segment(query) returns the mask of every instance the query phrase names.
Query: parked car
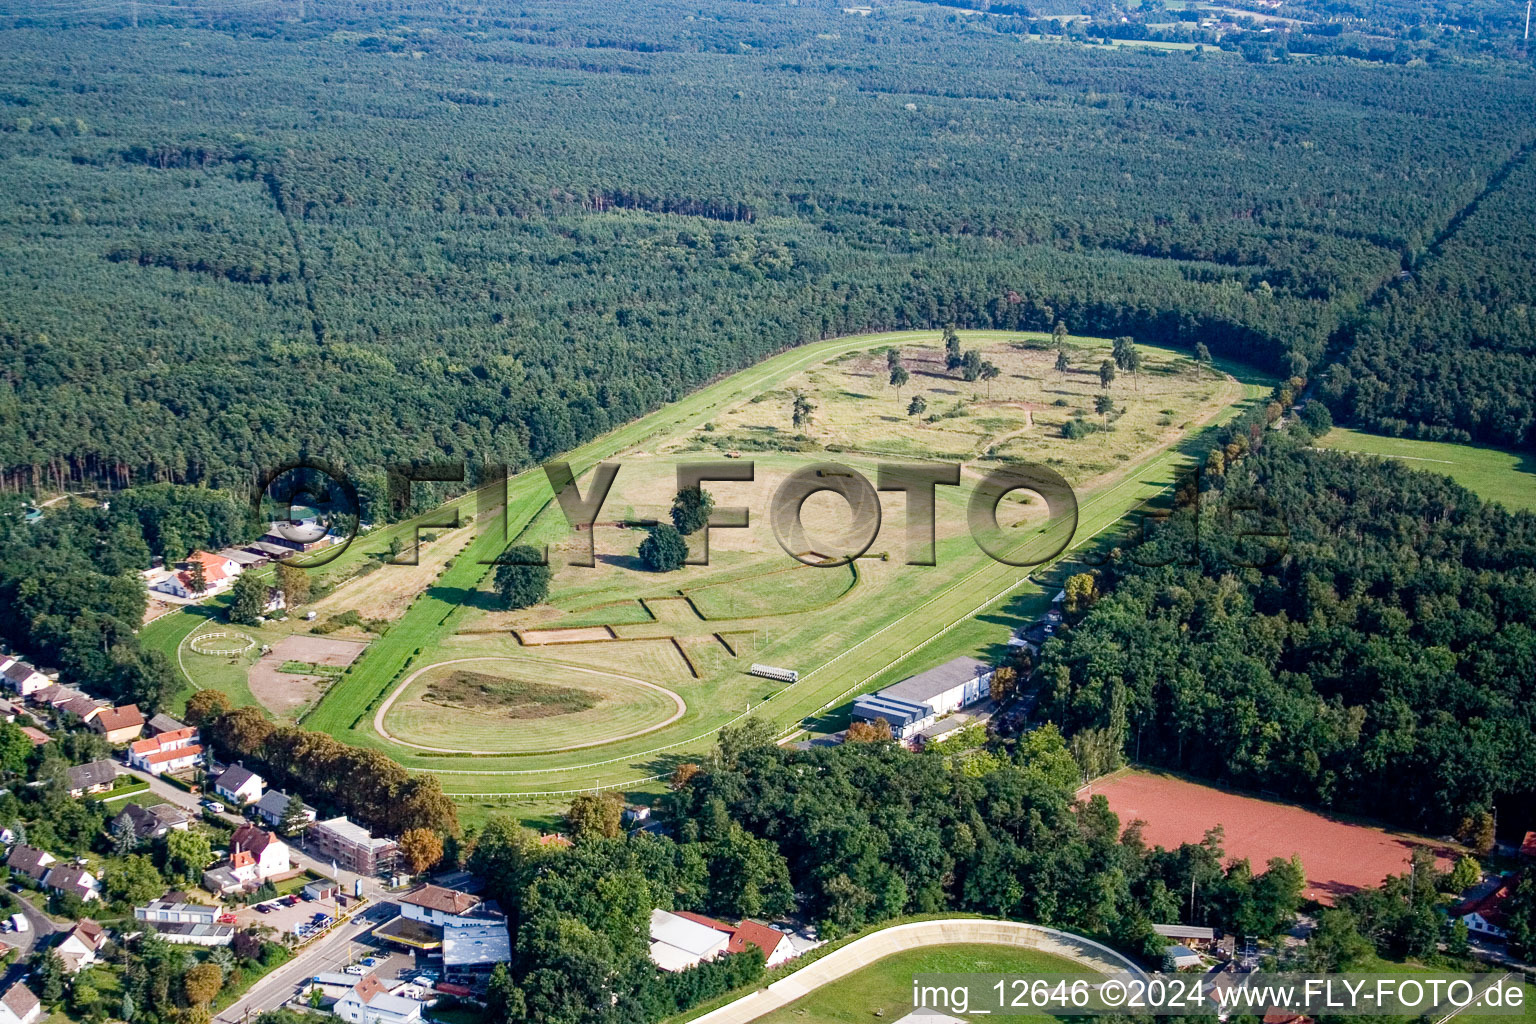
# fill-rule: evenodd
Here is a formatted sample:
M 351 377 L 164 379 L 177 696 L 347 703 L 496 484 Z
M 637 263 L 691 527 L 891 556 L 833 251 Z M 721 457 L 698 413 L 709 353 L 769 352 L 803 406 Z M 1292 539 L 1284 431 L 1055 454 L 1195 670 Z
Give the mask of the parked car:
M 293 907 L 300 901 L 298 896 L 291 894 L 282 898 L 280 901 L 285 907 Z
M 360 976 L 367 973 L 367 969 L 360 964 L 352 964 L 344 968 L 344 972 L 348 974 Z
M 368 968 L 372 968 L 379 962 L 378 958 L 373 957 L 366 957 L 359 961 L 361 965 Z
M 224 808 L 223 805 L 217 801 L 209 799 L 202 801 L 201 805 L 203 809 L 215 813 L 223 812 Z
M 256 905 L 254 909 L 259 913 L 265 914 L 273 912 L 273 908 L 270 904 L 262 903 Z

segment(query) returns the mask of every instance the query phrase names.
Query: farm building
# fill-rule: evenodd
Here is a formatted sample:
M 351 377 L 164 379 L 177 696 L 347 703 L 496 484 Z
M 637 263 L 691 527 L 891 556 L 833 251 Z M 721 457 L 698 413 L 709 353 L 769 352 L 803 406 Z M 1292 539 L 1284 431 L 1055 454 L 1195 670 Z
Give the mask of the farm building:
M 711 961 L 725 952 L 731 938 L 731 933 L 670 912 L 655 908 L 650 916 L 650 959 L 662 970 L 672 972 L 682 971 L 706 961 Z
M 901 740 L 909 738 L 934 721 L 935 716 L 932 709 L 923 704 L 888 698 L 882 692 L 859 697 L 853 703 L 851 717 L 855 721 L 875 722 L 883 719 L 890 725 L 894 738 Z
M 852 718 L 857 721 L 873 722 L 882 719 L 889 723 L 896 739 L 908 739 L 931 724 L 937 717 L 988 698 L 995 669 L 981 660 L 970 657 L 959 657 L 927 671 L 907 678 L 876 693 L 860 697 L 853 703 Z
M 1453 918 L 1460 918 L 1466 925 L 1471 934 L 1489 938 L 1502 939 L 1508 937 L 1508 919 L 1506 905 L 1512 895 L 1518 880 L 1516 876 L 1506 876 L 1497 889 L 1482 896 L 1454 907 L 1450 913 Z

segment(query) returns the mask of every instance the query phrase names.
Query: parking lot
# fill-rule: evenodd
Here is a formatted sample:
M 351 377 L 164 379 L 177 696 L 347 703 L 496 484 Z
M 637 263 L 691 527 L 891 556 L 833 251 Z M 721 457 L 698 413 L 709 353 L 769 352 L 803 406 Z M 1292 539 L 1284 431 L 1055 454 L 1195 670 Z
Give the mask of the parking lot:
M 334 899 L 307 901 L 296 899 L 292 906 L 286 905 L 284 898 L 245 908 L 236 913 L 237 925 L 243 928 L 250 925 L 271 927 L 286 935 L 296 933 L 301 925 L 308 925 L 317 913 L 322 913 L 333 920 L 337 918 L 337 905 Z

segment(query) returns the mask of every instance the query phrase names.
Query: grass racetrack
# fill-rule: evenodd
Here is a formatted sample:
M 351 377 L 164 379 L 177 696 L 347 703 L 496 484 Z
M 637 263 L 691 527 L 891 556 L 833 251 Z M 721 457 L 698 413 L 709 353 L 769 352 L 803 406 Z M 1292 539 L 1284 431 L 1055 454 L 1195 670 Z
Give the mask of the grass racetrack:
M 654 506 L 673 464 L 722 458 L 722 449 L 758 435 L 784 440 L 784 388 L 829 379 L 816 430 L 826 450 L 746 449 L 761 486 L 809 462 L 836 460 L 871 476 L 877 461 L 913 461 L 906 448 L 926 446 L 927 456 L 967 463 L 962 488 L 941 488 L 937 568 L 903 566 L 903 498 L 889 498 L 880 540 L 854 571 L 801 567 L 777 548 L 748 548 L 735 530 L 714 534 L 710 566 L 668 574 L 642 573 L 632 564 L 639 531 L 598 531 L 599 567 L 563 573 L 550 604 L 519 619 L 495 610 L 485 585 L 489 561 L 511 541 L 566 544 L 569 536 L 541 469 L 508 480 L 504 523 L 484 515 L 472 538 L 303 719 L 303 726 L 383 751 L 411 770 L 433 772 L 470 815 L 498 800 L 532 806 L 599 786 L 646 786 L 708 750 L 720 728 L 751 713 L 783 730 L 836 728 L 828 715 L 851 697 L 960 654 L 998 655 L 1011 627 L 1042 612 L 1072 559 L 1119 531 L 1127 513 L 1168 493 L 1204 449 L 1206 432 L 1268 394 L 1269 382 L 1237 366 L 1199 372 L 1186 354 L 1147 346 L 1148 369 L 1111 390 L 1126 412 L 1113 431 L 1072 442 L 1059 437 L 1059 424 L 1099 390 L 1088 374 L 1057 375 L 1037 347 L 1050 339 L 1021 332 L 962 331 L 966 345 L 987 345 L 1009 369 L 986 402 L 978 389 L 935 371 L 917 373 L 941 416 L 921 423 L 901 415 L 895 394 L 876 378 L 884 361 L 865 354 L 887 345 L 912 346 L 913 365 L 931 363 L 939 332 L 912 331 L 834 339 L 794 348 L 579 447 L 565 456 L 585 492 L 596 463 L 615 458 L 624 465 L 614 494 L 631 487 L 630 508 L 621 495 L 604 504 L 602 521 L 666 512 Z M 422 713 L 407 683 L 429 666 L 477 656 L 560 666 L 528 681 L 627 678 L 652 682 L 678 694 L 687 711 L 660 726 L 638 714 L 610 731 L 568 730 L 561 714 L 543 717 L 537 743 L 521 731 L 532 722 L 457 712 L 451 726 Z M 998 456 L 1059 464 L 1078 490 L 1078 527 L 1067 551 L 1052 564 L 1020 569 L 985 558 L 964 529 L 964 502 L 982 469 L 988 438 L 996 438 Z M 614 641 L 520 647 L 510 629 L 536 630 L 612 626 Z M 796 667 L 801 681 L 788 687 L 745 674 L 754 660 Z M 185 628 L 174 614 L 146 628 L 146 640 L 173 650 Z M 769 518 L 760 493 L 743 500 L 722 486 L 719 505 L 750 505 L 754 525 Z M 1082 353 L 1073 365 L 1096 365 L 1109 341 L 1074 338 Z M 468 515 L 476 512 L 476 494 L 449 503 Z M 861 373 L 874 387 L 847 387 Z
M 660 729 L 685 714 L 686 703 L 672 691 L 633 677 L 524 659 L 470 658 L 439 663 L 414 672 L 381 707 L 374 721 L 379 734 L 417 749 L 466 754 L 511 754 L 554 751 L 597 746 Z

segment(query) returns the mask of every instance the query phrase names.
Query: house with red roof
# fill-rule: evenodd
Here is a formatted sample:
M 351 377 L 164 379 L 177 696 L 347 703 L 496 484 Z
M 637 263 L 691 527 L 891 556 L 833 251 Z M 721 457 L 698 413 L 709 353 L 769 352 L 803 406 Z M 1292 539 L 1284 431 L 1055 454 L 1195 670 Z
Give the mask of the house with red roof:
M 727 954 L 743 952 L 754 946 L 763 952 L 767 967 L 773 967 L 790 959 L 796 955 L 788 935 L 767 925 L 745 919 L 733 926 L 706 916 L 685 911 L 675 911 L 676 916 L 724 933 L 729 936 L 725 950 Z
M 171 573 L 153 585 L 152 589 L 185 599 L 190 599 L 225 589 L 242 570 L 242 566 L 232 559 L 204 551 L 196 551 L 191 554 L 178 571 Z M 204 590 L 195 590 L 192 569 L 193 565 L 201 565 L 203 574 Z
M 97 707 L 94 712 L 82 716 L 86 724 L 92 729 L 105 737 L 109 743 L 116 745 L 127 744 L 138 738 L 146 720 L 135 703 L 117 707 Z
M 1505 877 L 1498 888 L 1484 895 L 1462 903 L 1451 910 L 1451 916 L 1465 922 L 1470 934 L 1499 939 L 1508 938 L 1508 920 L 1506 906 L 1518 881 L 1518 876 L 1510 875 Z
M 202 757 L 202 748 L 199 744 L 199 733 L 195 727 L 183 727 L 172 731 L 161 732 L 154 736 L 131 743 L 128 752 L 128 761 L 131 766 L 155 775 L 177 770 L 199 763 Z

